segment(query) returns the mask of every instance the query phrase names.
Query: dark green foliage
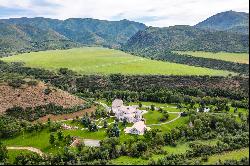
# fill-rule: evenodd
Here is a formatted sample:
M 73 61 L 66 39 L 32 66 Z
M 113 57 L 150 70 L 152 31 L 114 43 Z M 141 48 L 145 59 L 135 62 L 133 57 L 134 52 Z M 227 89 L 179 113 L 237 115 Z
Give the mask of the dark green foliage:
M 18 53 L 34 51 L 39 51 L 51 49 L 64 49 L 78 46 L 78 44 L 71 41 L 67 38 L 59 34 L 51 29 L 44 30 L 34 26 L 28 25 L 17 25 L 5 23 L 1 22 L 0 25 L 0 56 L 7 56 L 14 53 Z
M 24 123 L 23 123 L 20 121 L 19 121 L 12 117 L 5 116 L 1 116 L 0 119 L 0 138 L 5 138 L 12 137 L 17 135 L 21 132 L 21 128 L 26 124 Z
M 90 123 L 88 126 L 88 130 L 91 132 L 95 132 L 98 131 L 98 126 L 94 123 Z
M 60 130 L 57 134 L 58 140 L 61 141 L 62 141 L 64 137 L 62 131 Z
M 4 145 L 0 142 L 0 163 L 4 163 L 8 157 L 7 153 L 8 153 L 6 146 Z
M 75 18 L 64 20 L 66 21 L 52 19 L 42 18 L 17 18 L 15 19 L 11 19 L 1 20 L 0 27 L 0 55 L 5 56 L 9 55 L 15 52 L 21 53 L 23 52 L 38 51 L 52 49 L 65 49 L 79 46 L 84 45 L 89 45 L 93 46 L 98 45 L 115 48 L 119 48 L 121 44 L 126 42 L 129 38 L 139 31 L 144 29 L 147 27 L 143 24 L 126 20 L 116 21 L 106 21 L 91 19 L 85 19 Z
M 238 33 L 249 34 L 249 13 L 239 12 L 231 11 L 227 11 L 225 12 L 219 13 L 195 25 L 195 27 L 204 29 L 213 30 L 226 31 Z
M 114 122 L 114 125 L 109 127 L 107 130 L 107 133 L 108 137 L 119 137 L 120 136 L 120 132 L 117 121 L 115 124 Z
M 10 108 L 6 110 L 6 115 L 7 115 L 20 119 L 22 119 L 30 121 L 34 121 L 40 118 L 50 114 L 57 115 L 67 114 L 79 111 L 85 109 L 90 108 L 90 106 L 88 104 L 77 106 L 70 108 L 64 108 L 61 106 L 56 105 L 52 103 L 50 103 L 50 104 L 38 106 L 33 108 L 28 107 L 24 109 L 25 108 L 20 107 L 16 107 Z
M 49 142 L 52 146 L 55 142 L 55 140 L 56 140 L 54 135 L 52 134 L 50 134 Z
M 38 85 L 38 81 L 34 80 L 31 80 L 26 83 L 30 86 L 37 86 Z
M 13 164 L 18 165 L 34 165 L 46 163 L 46 160 L 37 154 L 33 153 L 31 154 L 24 154 L 18 155 L 15 159 L 15 160 Z
M 26 67 L 16 64 L 10 64 L 0 61 L 0 71 L 4 72 L 15 73 L 31 76 L 51 83 L 53 85 L 61 89 L 68 91 L 72 91 L 72 89 L 80 95 L 84 97 L 101 97 L 101 93 L 106 92 L 102 95 L 107 99 L 112 100 L 114 96 L 126 100 L 129 94 L 130 100 L 135 101 L 139 100 L 144 101 L 156 101 L 156 98 L 162 98 L 161 100 L 157 99 L 158 102 L 164 102 L 169 101 L 170 103 L 180 101 L 179 95 L 174 95 L 174 93 L 180 93 L 191 96 L 197 96 L 202 97 L 206 96 L 217 97 L 224 97 L 239 100 L 247 99 L 249 91 L 249 82 L 248 78 L 242 77 L 220 77 L 216 76 L 212 77 L 206 76 L 173 76 L 151 75 L 142 75 L 128 76 L 117 74 L 108 76 L 92 75 L 75 76 L 63 75 L 46 70 Z M 157 93 L 158 97 L 152 97 Z M 161 91 L 167 92 L 163 95 Z M 172 94 L 171 98 L 167 97 Z M 154 94 L 154 95 L 149 95 L 149 93 Z
M 84 127 L 88 127 L 91 123 L 91 121 L 89 117 L 85 115 L 82 119 L 81 121 L 84 126 Z
M 45 90 L 44 88 L 44 93 L 45 95 L 49 95 L 52 91 L 50 88 L 46 88 Z
M 189 26 L 171 26 L 173 27 L 161 28 L 149 27 L 143 31 L 139 31 L 137 34 L 130 38 L 130 40 L 123 46 L 123 50 L 125 50 L 136 53 L 141 52 L 145 52 L 149 50 L 153 50 L 156 52 L 162 52 L 167 50 L 172 51 L 204 51 L 217 52 L 221 51 L 232 52 L 249 52 L 249 35 L 239 34 L 230 33 L 221 31 L 215 31 L 213 32 Z
M 27 82 L 21 79 L 13 79 L 9 81 L 8 80 L 8 85 L 14 88 L 19 88 L 24 84 Z
M 230 71 L 244 74 L 248 75 L 249 73 L 249 66 L 248 64 L 244 64 L 231 62 L 220 60 L 208 58 L 199 57 L 195 57 L 190 55 L 179 55 L 181 54 L 170 52 L 172 51 L 164 50 L 162 51 L 158 49 L 156 50 L 149 48 L 147 48 L 143 50 L 139 49 L 135 51 L 132 51 L 132 53 L 141 56 L 157 60 L 167 61 L 170 62 L 184 64 L 192 66 L 203 67 L 219 70 L 226 70 Z
M 249 165 L 249 158 L 245 157 L 243 158 L 238 161 L 233 159 L 229 160 L 226 160 L 222 162 L 220 159 L 216 164 L 217 165 Z
M 105 119 L 104 123 L 103 128 L 107 128 L 108 127 L 108 123 Z

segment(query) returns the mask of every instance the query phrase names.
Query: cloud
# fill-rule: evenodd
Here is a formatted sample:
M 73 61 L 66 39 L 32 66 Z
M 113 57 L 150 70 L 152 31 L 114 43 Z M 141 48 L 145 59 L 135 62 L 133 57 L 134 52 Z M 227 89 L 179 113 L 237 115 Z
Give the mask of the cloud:
M 127 19 L 142 22 L 151 26 L 165 26 L 185 24 L 186 25 L 193 25 L 205 19 L 210 16 L 223 11 L 231 10 L 249 12 L 249 4 L 248 0 L 174 0 L 176 1 L 168 0 L 97 0 L 23 0 L 18 0 L 12 1 L 4 0 L 0 0 L 0 18 L 16 17 L 20 17 L 24 16 L 29 17 L 33 17 L 40 16 L 53 18 L 64 19 L 76 17 L 86 18 L 93 18 L 109 20 L 118 20 Z

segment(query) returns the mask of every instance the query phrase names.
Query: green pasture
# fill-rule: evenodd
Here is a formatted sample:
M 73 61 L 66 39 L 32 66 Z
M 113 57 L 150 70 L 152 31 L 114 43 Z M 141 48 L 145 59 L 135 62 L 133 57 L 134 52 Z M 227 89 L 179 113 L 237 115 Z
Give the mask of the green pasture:
M 8 160 L 7 158 L 8 163 L 13 164 L 15 160 L 16 157 L 20 155 L 22 155 L 35 154 L 33 152 L 26 150 L 8 150 Z
M 167 120 L 163 122 L 159 121 L 161 120 L 159 119 L 163 117 L 163 113 L 160 112 L 155 110 L 156 111 L 151 111 L 151 110 L 149 111 L 145 114 L 142 116 L 145 118 L 146 122 L 147 125 L 154 124 L 158 124 L 167 122 L 174 119 L 179 115 L 177 114 L 169 114 L 169 116 L 168 120 Z
M 150 161 L 142 158 L 135 158 L 127 156 L 121 156 L 120 158 L 114 159 L 110 161 L 110 164 L 115 165 L 147 165 L 148 163 Z M 167 154 L 180 154 L 184 153 L 188 150 L 190 149 L 189 144 L 192 142 L 184 142 L 186 143 L 179 142 L 175 147 L 171 146 L 165 146 L 164 145 L 163 150 L 167 152 Z M 199 141 L 192 141 L 195 143 L 210 144 L 216 144 L 217 140 L 201 140 L 203 141 L 197 140 Z M 164 157 L 166 155 L 161 154 L 157 155 L 158 154 L 153 154 L 151 158 L 152 159 L 156 160 Z
M 247 53 L 235 53 L 221 52 L 215 53 L 211 52 L 195 51 L 196 52 L 190 51 L 175 51 L 180 54 L 185 54 L 193 56 L 198 57 L 208 58 L 221 60 L 226 61 L 234 62 L 238 63 L 242 63 L 249 64 L 249 54 Z
M 216 155 L 209 156 L 208 161 L 209 162 L 205 162 L 204 165 L 214 165 L 220 160 L 222 161 L 234 159 L 235 160 L 239 160 L 243 158 L 244 157 L 249 157 L 249 148 L 243 148 L 243 149 L 232 151 L 220 154 L 216 154 Z
M 231 73 L 227 71 L 209 69 L 207 68 L 197 67 L 180 64 L 165 62 L 147 59 L 131 55 L 117 50 L 95 47 L 84 47 L 82 48 L 77 48 L 66 50 L 57 50 L 36 52 L 26 53 L 8 57 L 3 58 L 1 59 L 7 62 L 24 62 L 27 66 L 32 67 L 43 68 L 53 70 L 57 70 L 60 68 L 68 68 L 81 74 L 111 74 L 118 73 L 131 75 L 138 74 L 150 74 L 154 75 L 158 74 L 165 75 L 221 75 L 225 76 Z

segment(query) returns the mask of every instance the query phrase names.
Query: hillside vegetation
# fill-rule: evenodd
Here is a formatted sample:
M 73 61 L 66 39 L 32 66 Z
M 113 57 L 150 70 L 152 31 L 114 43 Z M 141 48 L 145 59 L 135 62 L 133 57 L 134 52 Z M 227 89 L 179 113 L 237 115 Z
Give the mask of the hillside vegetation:
M 205 20 L 197 24 L 195 27 L 205 29 L 212 30 L 227 31 L 237 33 L 249 34 L 249 13 L 239 12 L 231 11 L 227 11 L 225 12 L 219 13 L 213 16 L 212 16 Z
M 45 105 L 52 103 L 56 105 L 62 106 L 65 108 L 70 108 L 74 106 L 81 105 L 85 102 L 81 99 L 61 90 L 51 87 L 48 86 L 41 82 L 36 85 L 29 85 L 24 83 L 21 87 L 16 88 L 4 83 L 3 82 L 0 86 L 0 104 L 1 102 L 0 109 L 0 113 L 4 112 L 9 108 L 13 108 L 11 107 L 18 106 L 24 108 L 30 107 L 32 108 Z
M 117 48 L 128 40 L 132 36 L 140 30 L 147 28 L 144 24 L 126 20 L 116 21 L 108 21 L 92 19 L 87 19 L 73 18 L 65 20 L 65 21 L 53 19 L 38 17 L 40 18 L 16 18 L 10 19 L 0 20 L 0 55 L 7 55 L 14 52 L 26 52 L 39 50 L 60 49 L 70 48 L 81 45 L 99 45 L 108 47 Z
M 53 70 L 58 70 L 61 68 L 67 68 L 77 72 L 81 74 L 110 74 L 119 73 L 132 75 L 135 74 L 150 74 L 157 75 L 155 74 L 168 75 L 222 75 L 224 76 L 230 74 L 230 72 L 219 70 L 215 70 L 204 68 L 172 63 L 157 61 L 139 57 L 119 51 L 114 50 L 110 49 L 91 47 L 85 47 L 83 48 L 65 50 L 47 51 L 41 52 L 37 52 L 22 54 L 14 56 L 3 58 L 4 61 L 9 62 L 24 62 L 26 66 L 43 68 Z
M 176 51 L 176 53 L 190 55 L 195 57 L 199 57 L 215 59 L 226 61 L 238 63 L 249 64 L 249 54 L 245 53 L 232 53 L 222 52 L 216 53 L 210 52 L 194 51 Z
M 160 51 L 166 50 L 175 51 L 206 51 L 217 52 L 221 51 L 230 52 L 249 52 L 249 35 L 237 34 L 230 33 L 221 31 L 215 31 L 213 32 L 189 26 L 171 26 L 173 27 L 161 28 L 150 27 L 142 31 L 140 31 L 129 40 L 123 47 L 123 49 L 136 52 L 136 51 L 148 49 Z
M 12 25 L 0 22 L 0 56 L 6 56 L 16 52 L 25 52 L 42 50 L 55 49 L 64 49 L 78 46 L 78 44 L 50 29 L 48 30 L 43 30 L 36 27 L 31 26 L 27 25 L 26 26 L 20 25 Z

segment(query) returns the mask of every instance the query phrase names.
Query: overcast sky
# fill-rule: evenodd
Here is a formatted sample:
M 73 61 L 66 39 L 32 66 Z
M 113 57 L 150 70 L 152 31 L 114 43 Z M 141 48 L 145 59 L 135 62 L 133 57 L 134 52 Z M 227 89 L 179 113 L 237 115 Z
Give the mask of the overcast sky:
M 72 18 L 92 18 L 110 20 L 119 20 L 126 19 L 141 22 L 151 26 L 157 26 L 161 27 L 173 25 L 194 25 L 210 16 L 220 12 L 231 10 L 245 12 L 249 13 L 249 4 L 248 0 L 0 0 L 0 18 L 27 17 L 43 17 L 63 19 Z

